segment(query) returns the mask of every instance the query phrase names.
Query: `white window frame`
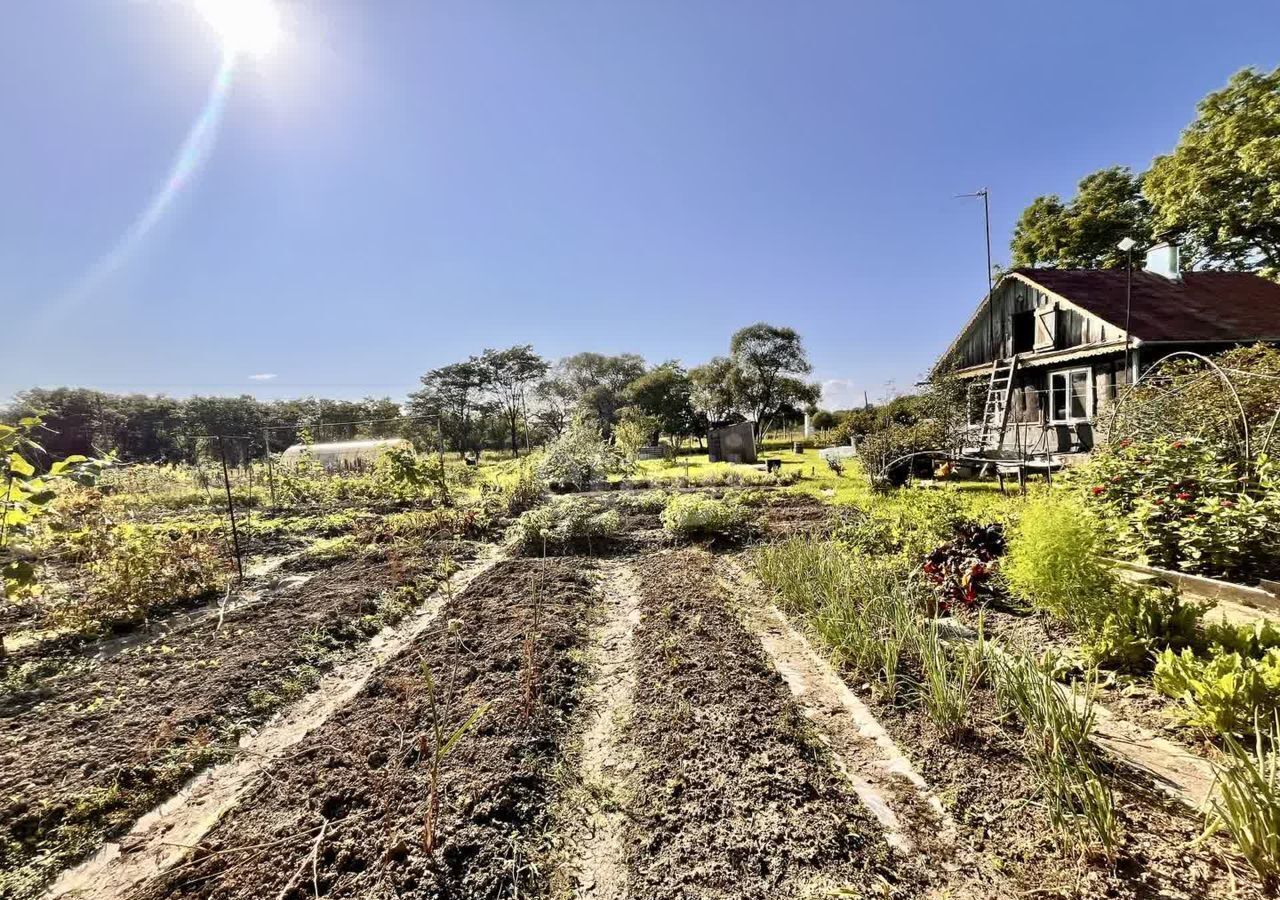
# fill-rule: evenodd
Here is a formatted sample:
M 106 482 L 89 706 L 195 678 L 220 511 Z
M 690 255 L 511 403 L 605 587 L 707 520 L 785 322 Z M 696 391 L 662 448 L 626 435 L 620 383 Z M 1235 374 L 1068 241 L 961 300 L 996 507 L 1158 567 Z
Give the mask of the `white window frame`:
M 1094 416 L 1094 392 L 1093 371 L 1091 367 L 1075 367 L 1055 370 L 1049 372 L 1049 406 L 1048 411 L 1049 425 L 1067 425 L 1092 421 Z M 1071 391 L 1072 375 L 1083 372 L 1086 376 L 1085 406 L 1085 417 L 1072 417 L 1070 413 L 1071 407 Z M 1056 399 L 1059 390 L 1065 390 L 1066 395 L 1063 408 L 1066 412 L 1065 418 L 1055 418 L 1057 406 Z M 1065 388 L 1057 388 L 1054 383 L 1059 376 L 1063 377 Z

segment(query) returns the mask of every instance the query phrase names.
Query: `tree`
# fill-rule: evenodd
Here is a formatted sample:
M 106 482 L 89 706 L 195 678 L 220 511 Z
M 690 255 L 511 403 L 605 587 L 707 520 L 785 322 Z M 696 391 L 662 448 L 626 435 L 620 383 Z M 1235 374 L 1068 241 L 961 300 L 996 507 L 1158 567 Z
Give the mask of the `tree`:
M 731 338 L 730 348 L 737 375 L 735 389 L 739 408 L 749 412 L 756 422 L 757 441 L 762 442 L 775 417 L 785 412 L 797 412 L 816 403 L 821 397 L 820 386 L 804 382 L 799 376 L 810 374 L 812 368 L 799 335 L 794 329 L 758 323 L 739 330 Z
M 740 378 L 735 362 L 727 357 L 716 357 L 704 364 L 689 371 L 690 401 L 703 429 L 729 421 L 738 412 L 735 388 Z
M 1268 74 L 1249 68 L 1234 75 L 1226 87 L 1205 97 L 1198 106 L 1198 113 L 1171 154 L 1157 157 L 1143 184 L 1156 212 L 1156 229 L 1182 231 L 1195 264 L 1207 268 L 1237 270 L 1259 269 L 1274 279 L 1280 274 L 1280 67 Z
M 695 432 L 694 423 L 695 414 L 690 400 L 691 388 L 689 375 L 676 361 L 670 361 L 652 369 L 633 381 L 626 389 L 626 398 L 629 403 L 654 421 L 654 430 L 677 439 Z
M 526 393 L 529 386 L 543 376 L 549 370 L 549 363 L 533 351 L 532 345 L 519 345 L 503 350 L 485 349 L 478 362 L 484 367 L 489 390 L 493 394 L 497 406 L 509 427 L 512 456 L 518 455 L 518 425 L 526 413 Z
M 620 410 L 625 404 L 624 392 L 629 384 L 645 373 L 644 359 L 637 354 L 623 354 L 611 356 L 590 352 L 584 352 L 563 359 L 557 364 L 554 378 L 562 383 L 557 389 L 571 400 L 573 406 L 588 412 L 596 419 L 606 437 L 610 435 Z
M 1076 196 L 1065 205 L 1056 194 L 1038 197 L 1024 210 L 1017 223 L 1011 245 L 1014 266 L 1050 266 L 1066 268 L 1111 268 L 1123 263 L 1126 255 L 1115 246 L 1124 237 L 1132 237 L 1140 243 L 1148 242 L 1151 234 L 1151 210 L 1142 193 L 1142 178 L 1125 167 L 1113 167 L 1092 173 L 1079 182 Z
M 421 377 L 422 389 L 409 395 L 409 408 L 414 416 L 439 415 L 442 431 L 454 449 L 462 456 L 472 447 L 472 420 L 481 405 L 482 394 L 488 385 L 488 370 L 474 356 L 466 361 L 452 364 L 432 370 Z

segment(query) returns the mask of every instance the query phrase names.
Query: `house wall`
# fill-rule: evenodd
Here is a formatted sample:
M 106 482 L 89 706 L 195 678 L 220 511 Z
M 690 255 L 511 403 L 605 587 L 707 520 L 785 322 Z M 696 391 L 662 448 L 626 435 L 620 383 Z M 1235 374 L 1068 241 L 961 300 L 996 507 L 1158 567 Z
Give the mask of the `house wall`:
M 1022 450 L 1031 454 L 1084 452 L 1092 449 L 1105 435 L 1110 408 L 1118 392 L 1127 382 L 1123 353 L 1114 353 L 1053 367 L 1019 369 L 1015 374 L 1013 391 L 1010 398 L 1008 421 L 1002 450 L 1011 451 Z M 1050 377 L 1052 372 L 1088 368 L 1090 386 L 1089 407 L 1092 412 L 1091 418 L 1084 421 L 1057 423 L 1051 421 Z M 975 383 L 975 388 L 985 395 L 987 383 Z
M 998 286 L 988 307 L 983 309 L 955 347 L 953 362 L 957 369 L 992 363 L 996 358 L 1007 359 L 1015 353 L 1013 316 L 1020 313 L 1032 313 L 1035 317 L 1034 348 L 1019 348 L 1024 352 L 1068 349 L 1118 339 L 1123 332 L 1090 315 L 1066 306 L 1046 293 L 1014 277 L 1008 277 Z

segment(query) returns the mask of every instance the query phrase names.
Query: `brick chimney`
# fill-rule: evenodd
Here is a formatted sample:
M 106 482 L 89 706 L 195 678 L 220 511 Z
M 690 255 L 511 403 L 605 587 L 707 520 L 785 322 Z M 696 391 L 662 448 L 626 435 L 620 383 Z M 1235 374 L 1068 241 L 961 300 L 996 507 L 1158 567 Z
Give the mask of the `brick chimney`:
M 1144 271 L 1155 274 L 1172 281 L 1181 281 L 1179 247 L 1176 243 L 1165 241 L 1154 245 L 1147 251 L 1145 260 Z

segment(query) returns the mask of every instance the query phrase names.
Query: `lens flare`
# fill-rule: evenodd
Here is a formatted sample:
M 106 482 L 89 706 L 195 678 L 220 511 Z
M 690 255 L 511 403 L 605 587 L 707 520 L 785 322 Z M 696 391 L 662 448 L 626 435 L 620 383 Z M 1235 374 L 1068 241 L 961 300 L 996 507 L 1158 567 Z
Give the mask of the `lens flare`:
M 233 53 L 245 52 L 260 56 L 271 52 L 278 43 L 281 36 L 281 24 L 276 9 L 269 0 L 195 0 L 195 8 L 218 33 L 226 50 Z
M 227 50 L 211 83 L 206 103 L 184 140 L 164 183 L 142 212 L 110 250 L 105 254 L 60 298 L 46 305 L 40 322 L 47 326 L 60 319 L 94 293 L 104 280 L 124 263 L 163 216 L 211 153 L 232 81 L 235 64 L 235 54 Z

